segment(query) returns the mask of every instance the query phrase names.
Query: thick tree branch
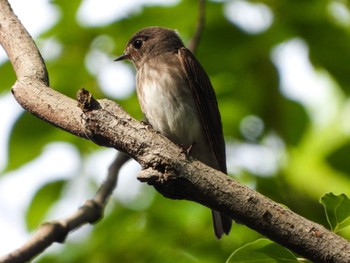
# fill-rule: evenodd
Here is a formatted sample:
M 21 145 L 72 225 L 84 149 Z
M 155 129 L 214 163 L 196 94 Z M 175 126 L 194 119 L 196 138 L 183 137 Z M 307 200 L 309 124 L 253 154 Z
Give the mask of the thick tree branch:
M 350 243 L 321 226 L 310 221 L 277 204 L 249 188 L 236 182 L 231 178 L 185 155 L 182 149 L 172 143 L 166 138 L 155 132 L 149 127 L 133 119 L 119 106 L 108 100 L 95 101 L 85 92 L 79 93 L 80 109 L 77 102 L 54 91 L 48 87 L 48 79 L 43 61 L 36 47 L 28 34 L 14 15 L 5 0 L 0 0 L 0 42 L 6 51 L 14 67 L 18 79 L 12 90 L 15 97 L 24 108 L 41 118 L 71 133 L 81 137 L 90 139 L 99 144 L 120 150 L 128 154 L 142 165 L 143 170 L 138 179 L 153 185 L 160 192 L 166 196 L 171 198 L 192 200 L 214 209 L 225 213 L 233 218 L 296 252 L 305 257 L 317 262 L 350 262 Z M 73 229 L 81 225 L 74 216 L 68 219 L 71 223 L 47 224 L 43 226 L 44 230 L 39 230 L 37 241 L 28 245 L 32 247 L 37 246 L 42 247 L 41 240 L 46 246 L 52 242 L 62 242 L 69 231 L 66 225 L 70 224 L 69 229 Z M 95 212 L 91 218 L 88 211 L 101 205 L 95 200 L 87 204 L 88 209 L 79 209 L 76 214 L 82 214 L 87 217 L 86 222 L 94 222 L 98 217 Z M 45 229 L 47 226 L 60 229 L 58 237 L 52 238 Z M 109 195 L 102 194 L 99 198 L 107 201 Z
M 74 134 L 81 137 L 85 137 L 85 129 L 81 122 L 81 117 L 82 111 L 77 105 L 76 101 L 49 88 L 48 76 L 45 64 L 39 51 L 31 37 L 13 12 L 9 4 L 6 0 L 0 0 L 0 42 L 7 54 L 12 64 L 18 79 L 12 89 L 13 94 L 18 102 L 22 107 L 40 118 Z
M 154 132 L 148 127 L 130 117 L 124 110 L 113 102 L 108 100 L 101 100 L 99 108 L 85 112 L 85 120 L 87 128 L 97 141 L 104 145 L 118 149 L 127 153 L 141 164 L 143 169 L 139 177 L 140 180 L 152 185 L 165 196 L 174 199 L 184 199 L 191 200 L 225 213 L 233 218 L 299 254 L 316 262 L 350 262 L 350 243 L 344 239 L 329 231 L 322 226 L 306 219 L 298 215 L 245 186 L 238 183 L 228 176 L 186 156 L 181 148 L 173 144 L 166 138 Z

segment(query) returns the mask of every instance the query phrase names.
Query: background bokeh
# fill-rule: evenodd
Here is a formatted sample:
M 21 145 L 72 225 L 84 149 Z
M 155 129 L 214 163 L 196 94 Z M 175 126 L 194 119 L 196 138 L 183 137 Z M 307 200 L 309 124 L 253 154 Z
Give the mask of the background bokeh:
M 229 175 L 307 218 L 327 226 L 326 217 L 318 199 L 326 193 L 350 193 L 350 105 L 348 97 L 350 89 L 350 76 L 348 67 L 350 60 L 350 6 L 347 0 L 317 0 L 249 1 L 241 0 L 219 1 L 206 1 L 206 25 L 195 55 L 209 74 L 216 92 L 222 117 L 227 148 L 227 160 Z M 198 15 L 198 1 L 156 0 L 110 1 L 106 0 L 64 1 L 23 1 L 11 1 L 16 13 L 33 36 L 47 64 L 51 87 L 73 98 L 80 87 L 86 88 L 97 98 L 107 97 L 115 100 L 129 113 L 138 120 L 142 117 L 134 90 L 134 70 L 132 64 L 125 62 L 116 63 L 112 60 L 122 53 L 126 43 L 133 33 L 144 27 L 155 25 L 177 29 L 184 42 L 188 43 L 195 31 Z M 4 254 L 19 246 L 42 222 L 68 215 L 94 194 L 116 153 L 113 149 L 105 149 L 56 128 L 21 110 L 10 94 L 11 85 L 15 82 L 14 72 L 4 53 L 0 50 L 0 192 L 0 253 Z M 224 262 L 234 250 L 261 236 L 243 225 L 235 224 L 230 235 L 219 242 L 214 237 L 211 224 L 210 210 L 195 203 L 165 199 L 152 188 L 137 181 L 138 164 L 132 161 L 123 168 L 118 186 L 107 208 L 104 219 L 94 226 L 86 226 L 70 235 L 64 245 L 54 245 L 35 261 L 38 262 Z M 349 239 L 350 232 L 345 229 L 339 233 Z

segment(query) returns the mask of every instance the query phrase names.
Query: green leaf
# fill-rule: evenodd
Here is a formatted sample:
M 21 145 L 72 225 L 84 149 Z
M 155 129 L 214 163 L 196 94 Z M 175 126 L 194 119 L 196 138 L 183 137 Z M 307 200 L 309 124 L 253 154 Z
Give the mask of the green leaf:
M 327 219 L 328 222 L 333 232 L 337 232 L 342 229 L 350 225 L 350 200 L 345 194 L 335 195 L 332 193 L 328 193 L 321 197 L 320 202 L 324 207 Z
M 61 194 L 63 188 L 67 180 L 57 180 L 59 181 L 50 182 L 45 185 L 39 189 L 33 198 L 31 203 L 26 213 L 26 221 L 28 230 L 32 230 L 36 228 L 40 224 L 43 222 L 45 216 L 53 204 L 57 201 Z
M 247 244 L 239 248 L 233 252 L 227 261 L 227 263 L 238 263 L 243 262 L 245 263 L 250 262 L 269 263 L 280 262 L 278 263 L 285 262 L 298 262 L 298 260 L 294 254 L 287 249 L 267 239 L 263 238 Z

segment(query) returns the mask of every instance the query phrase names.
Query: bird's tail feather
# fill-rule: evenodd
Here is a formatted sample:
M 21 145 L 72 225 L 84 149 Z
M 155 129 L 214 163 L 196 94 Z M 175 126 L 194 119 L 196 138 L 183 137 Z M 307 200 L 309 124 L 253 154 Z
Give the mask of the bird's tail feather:
M 232 219 L 224 214 L 214 210 L 212 210 L 213 225 L 214 229 L 215 236 L 219 239 L 221 239 L 222 235 L 224 234 L 228 235 L 231 229 L 232 223 Z

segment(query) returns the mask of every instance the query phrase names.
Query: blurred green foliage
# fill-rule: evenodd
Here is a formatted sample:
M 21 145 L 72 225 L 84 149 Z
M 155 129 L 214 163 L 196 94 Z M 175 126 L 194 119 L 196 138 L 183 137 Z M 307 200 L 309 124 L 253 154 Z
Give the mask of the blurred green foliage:
M 278 202 L 282 203 L 303 216 L 327 226 L 327 219 L 318 200 L 325 192 L 350 193 L 349 110 L 348 94 L 350 85 L 350 77 L 347 67 L 350 60 L 350 3 L 345 0 L 264 0 L 246 1 L 255 4 L 264 4 L 273 13 L 273 23 L 264 31 L 254 34 L 246 32 L 226 18 L 224 10 L 229 1 L 207 1 L 206 14 L 206 26 L 201 38 L 196 55 L 210 76 L 216 91 L 221 111 L 225 135 L 229 149 L 234 143 L 263 146 L 272 133 L 278 138 L 282 145 L 277 168 L 268 176 L 262 176 L 245 167 L 233 176 L 253 186 L 260 192 Z M 168 200 L 157 194 L 146 208 L 136 209 L 113 198 L 104 219 L 92 228 L 86 236 L 75 241 L 68 238 L 67 243 L 57 251 L 47 253 L 39 258 L 39 262 L 225 262 L 234 250 L 261 237 L 257 233 L 241 225 L 235 224 L 230 235 L 219 242 L 213 236 L 209 209 L 190 202 Z M 78 23 L 76 15 L 81 1 L 51 1 L 60 11 L 60 21 L 36 40 L 39 45 L 45 40 L 54 38 L 63 48 L 58 57 L 47 61 L 51 87 L 73 98 L 80 87 L 85 87 L 98 98 L 105 97 L 94 75 L 86 67 L 85 60 L 93 41 L 102 35 L 111 37 L 116 45 L 107 55 L 112 59 L 123 52 L 124 46 L 133 33 L 146 26 L 157 25 L 177 29 L 186 44 L 191 38 L 196 28 L 198 12 L 198 1 L 183 1 L 171 6 L 147 6 L 125 18 L 103 26 L 83 26 Z M 281 76 L 271 58 L 272 51 L 278 45 L 295 38 L 302 39 L 309 47 L 309 59 L 316 70 L 327 73 L 333 84 L 332 89 L 338 96 L 338 101 L 330 100 L 336 110 L 334 117 L 321 124 L 316 121 L 306 105 L 285 96 L 280 87 Z M 56 141 L 63 141 L 73 143 L 81 153 L 83 163 L 98 147 L 91 143 L 70 135 L 24 112 L 13 127 L 8 152 L 9 161 L 4 173 L 19 168 L 39 155 L 46 144 Z M 60 197 L 63 189 L 69 185 L 70 181 L 57 181 L 43 186 L 33 198 L 27 212 L 27 226 L 32 230 Z M 245 117 L 255 115 L 263 121 L 264 128 L 257 138 L 250 140 L 242 133 L 240 124 Z M 16 78 L 9 63 L 0 64 L 1 92 L 8 91 Z M 117 101 L 133 116 L 140 119 L 141 115 L 135 94 Z M 335 5 L 348 15 L 347 22 L 341 22 L 330 11 Z M 342 235 L 349 239 L 350 232 L 342 231 Z M 48 197 L 41 203 L 43 194 Z M 35 220 L 31 219 L 31 214 L 35 214 Z

